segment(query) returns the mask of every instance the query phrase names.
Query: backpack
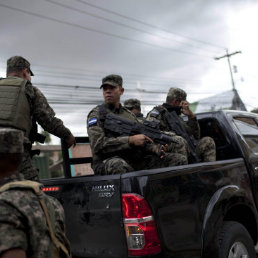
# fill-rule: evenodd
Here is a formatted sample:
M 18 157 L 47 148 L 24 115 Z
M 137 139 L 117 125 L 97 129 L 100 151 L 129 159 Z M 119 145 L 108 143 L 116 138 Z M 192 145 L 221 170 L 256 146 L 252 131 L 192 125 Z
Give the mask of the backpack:
M 43 193 L 41 189 L 41 184 L 37 182 L 26 180 L 22 181 L 18 181 L 7 183 L 0 187 L 0 193 L 12 189 L 31 189 L 36 195 L 37 196 L 43 211 L 45 215 L 47 224 L 48 226 L 50 237 L 52 241 L 52 243 L 49 248 L 49 254 L 54 254 L 53 257 L 55 258 L 64 257 L 69 258 L 71 257 L 66 247 L 56 238 L 55 233 L 55 214 L 54 207 L 50 202 L 50 207 L 49 212 L 47 206 L 43 198 Z

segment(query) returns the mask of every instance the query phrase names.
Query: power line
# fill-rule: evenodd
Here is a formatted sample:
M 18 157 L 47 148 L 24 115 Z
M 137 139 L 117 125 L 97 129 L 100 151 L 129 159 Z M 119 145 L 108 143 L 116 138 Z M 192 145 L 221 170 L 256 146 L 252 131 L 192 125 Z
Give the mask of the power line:
M 224 49 L 226 48 L 218 45 L 217 45 L 204 41 L 190 37 L 173 32 L 172 32 L 160 27 L 153 24 L 148 23 L 138 19 L 121 14 L 106 8 L 101 7 L 85 1 L 81 0 L 73 0 L 84 4 L 95 8 L 112 14 L 119 16 L 128 20 L 134 21 L 135 22 L 140 23 L 149 27 L 155 28 L 163 31 L 167 33 L 172 34 L 194 41 L 199 42 L 199 43 L 215 47 L 220 49 Z
M 135 39 L 132 39 L 125 36 L 118 35 L 111 33 L 95 29 L 77 24 L 72 23 L 65 21 L 60 20 L 55 18 L 32 12 L 18 8 L 9 6 L 4 4 L 0 3 L 0 6 L 9 9 L 19 12 L 23 13 L 47 20 L 49 20 L 62 24 L 74 27 L 85 30 L 112 37 L 117 38 L 124 40 L 142 44 L 162 49 L 168 50 L 174 52 L 190 55 L 193 55 L 205 58 L 212 58 L 209 56 L 203 55 L 186 51 L 176 49 L 157 45 L 147 42 Z
M 79 9 L 76 8 L 65 4 L 56 2 L 52 0 L 44 0 L 46 1 L 69 10 L 71 10 L 88 15 L 89 16 L 103 20 L 120 26 L 124 27 L 140 32 L 153 36 L 167 40 L 172 40 L 178 43 L 190 46 L 191 47 L 200 49 L 206 51 L 214 53 L 218 53 L 216 52 L 206 50 L 201 47 L 185 42 L 180 41 L 172 38 L 172 39 L 168 37 L 160 36 L 154 34 L 145 30 L 126 24 L 107 18 L 103 17 L 104 16 L 97 15 L 87 11 Z

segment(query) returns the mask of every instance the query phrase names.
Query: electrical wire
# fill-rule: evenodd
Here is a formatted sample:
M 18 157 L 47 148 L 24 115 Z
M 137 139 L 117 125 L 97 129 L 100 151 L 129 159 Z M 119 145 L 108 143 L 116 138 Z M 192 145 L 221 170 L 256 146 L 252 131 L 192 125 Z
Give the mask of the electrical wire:
M 0 6 L 9 9 L 36 17 L 43 19 L 52 21 L 56 22 L 60 24 L 71 26 L 76 28 L 81 29 L 100 34 L 116 38 L 123 40 L 130 41 L 136 43 L 142 44 L 153 47 L 170 51 L 183 54 L 199 56 L 199 57 L 213 59 L 211 58 L 213 57 L 204 55 L 186 51 L 181 50 L 163 46 L 157 45 L 151 43 L 136 39 L 132 39 L 125 36 L 119 35 L 92 28 L 69 22 L 61 20 L 51 17 L 40 14 L 25 10 L 19 8 L 6 5 L 0 2 Z
M 126 24 L 112 20 L 113 19 L 106 18 L 102 16 L 94 14 L 90 12 L 73 7 L 65 4 L 56 2 L 52 0 L 44 0 L 46 1 L 69 10 L 71 10 L 88 15 L 89 16 L 103 20 L 117 25 L 131 29 L 136 31 L 150 35 L 156 37 L 167 40 L 172 40 L 178 43 L 189 46 L 193 48 L 197 48 L 205 51 L 209 53 L 217 54 L 217 52 L 213 51 L 208 51 L 202 48 L 203 47 L 196 46 L 192 44 L 185 42 L 180 41 L 173 38 L 172 39 L 168 37 L 160 36 L 139 28 L 137 28 L 128 24 Z
M 215 47 L 221 49 L 225 50 L 227 48 L 215 44 L 197 39 L 187 36 L 170 31 L 160 27 L 153 24 L 148 23 L 138 19 L 121 14 L 106 8 L 101 7 L 83 0 L 73 0 L 81 3 L 95 8 L 103 11 L 126 19 L 129 20 L 145 25 L 149 27 L 158 29 L 167 33 L 173 34 L 180 37 L 184 38 L 207 45 Z

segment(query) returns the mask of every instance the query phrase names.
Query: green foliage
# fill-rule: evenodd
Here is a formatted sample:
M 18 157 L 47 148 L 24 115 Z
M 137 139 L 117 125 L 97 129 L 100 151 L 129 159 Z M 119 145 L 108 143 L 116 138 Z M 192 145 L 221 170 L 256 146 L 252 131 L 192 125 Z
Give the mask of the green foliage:
M 256 108 L 251 111 L 251 112 L 256 113 L 258 114 L 258 108 Z

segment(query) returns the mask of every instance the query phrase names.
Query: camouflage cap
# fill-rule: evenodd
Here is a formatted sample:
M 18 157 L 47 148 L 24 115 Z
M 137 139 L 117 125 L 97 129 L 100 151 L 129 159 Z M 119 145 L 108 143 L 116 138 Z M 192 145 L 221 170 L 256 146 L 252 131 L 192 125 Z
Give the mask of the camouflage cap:
M 180 102 L 184 100 L 186 100 L 187 95 L 185 91 L 181 89 L 177 88 L 170 88 L 168 93 L 167 96 L 170 97 L 174 97 Z
M 14 56 L 10 58 L 7 61 L 7 70 L 11 70 L 13 68 L 26 68 L 30 71 L 30 75 L 33 76 L 34 76 L 34 75 L 30 68 L 30 63 L 24 58 L 20 56 Z
M 125 107 L 130 110 L 131 109 L 141 109 L 141 104 L 140 100 L 136 99 L 129 99 L 124 102 L 124 107 Z
M 0 153 L 6 153 L 4 154 L 15 153 L 23 153 L 23 145 L 24 135 L 23 131 L 15 129 L 7 128 L 0 128 Z
M 112 75 L 108 75 L 102 79 L 102 85 L 99 87 L 101 88 L 105 85 L 117 86 L 121 86 L 121 88 L 123 84 L 123 80 L 121 76 L 120 75 L 110 74 Z

